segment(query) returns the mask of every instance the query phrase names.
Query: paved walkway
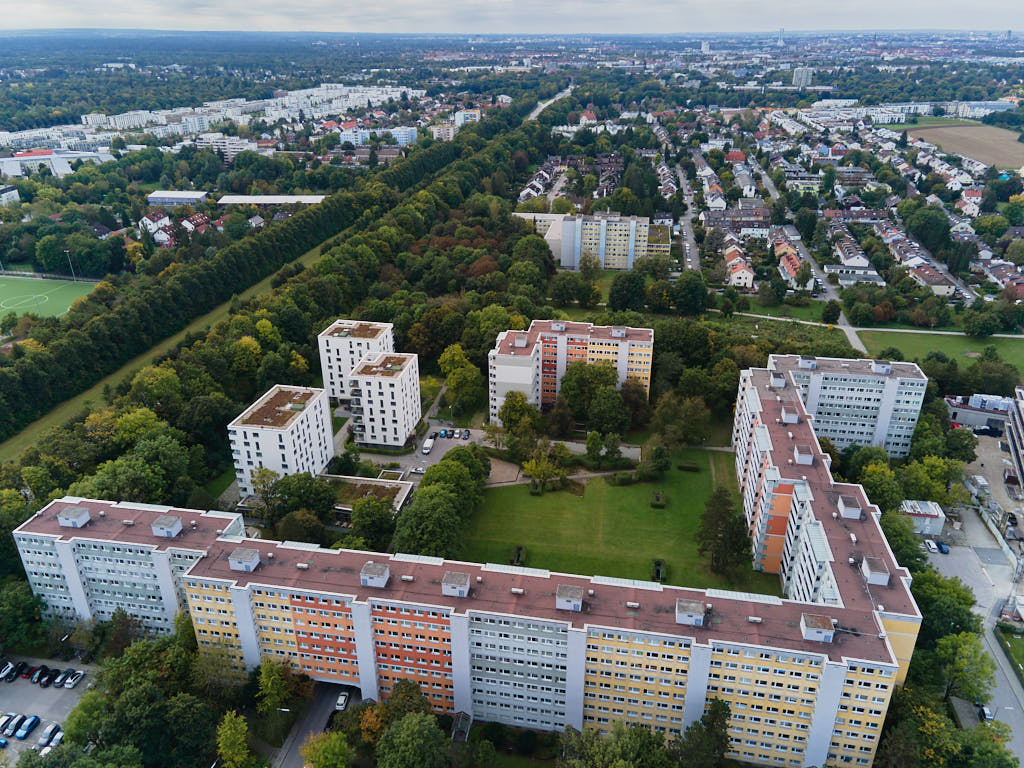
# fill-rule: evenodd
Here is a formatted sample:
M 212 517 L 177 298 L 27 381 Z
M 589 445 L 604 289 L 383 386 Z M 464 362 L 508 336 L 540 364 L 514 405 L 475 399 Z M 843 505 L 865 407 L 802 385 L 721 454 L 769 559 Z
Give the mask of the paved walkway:
M 536 120 L 542 111 L 553 103 L 569 95 L 572 91 L 574 86 L 570 85 L 570 86 L 557 94 L 549 100 L 539 103 L 529 114 L 524 120 Z

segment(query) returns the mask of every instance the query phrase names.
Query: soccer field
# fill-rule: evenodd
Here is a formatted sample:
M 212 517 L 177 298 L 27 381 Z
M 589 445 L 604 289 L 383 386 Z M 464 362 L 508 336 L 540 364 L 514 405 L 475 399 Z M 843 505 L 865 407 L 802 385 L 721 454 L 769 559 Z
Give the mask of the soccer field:
M 35 313 L 41 316 L 59 316 L 66 313 L 75 299 L 89 294 L 95 285 L 91 282 L 76 282 L 52 279 L 21 278 L 0 276 L 0 317 L 12 311 L 18 314 Z

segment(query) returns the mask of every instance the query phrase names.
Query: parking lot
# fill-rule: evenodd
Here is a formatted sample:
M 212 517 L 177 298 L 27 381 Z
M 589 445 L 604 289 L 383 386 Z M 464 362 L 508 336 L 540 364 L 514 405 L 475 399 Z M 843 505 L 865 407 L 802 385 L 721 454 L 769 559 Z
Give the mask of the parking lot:
M 45 664 L 50 667 L 85 669 L 87 673 L 83 680 L 73 689 L 51 687 L 44 689 L 20 677 L 10 683 L 0 681 L 0 715 L 12 712 L 28 716 L 37 715 L 41 722 L 25 740 L 7 737 L 8 745 L 5 751 L 8 763 L 15 764 L 20 753 L 33 747 L 46 726 L 54 722 L 62 724 L 67 716 L 92 684 L 92 669 L 75 662 L 65 662 L 10 656 L 12 662 L 24 661 L 31 667 Z

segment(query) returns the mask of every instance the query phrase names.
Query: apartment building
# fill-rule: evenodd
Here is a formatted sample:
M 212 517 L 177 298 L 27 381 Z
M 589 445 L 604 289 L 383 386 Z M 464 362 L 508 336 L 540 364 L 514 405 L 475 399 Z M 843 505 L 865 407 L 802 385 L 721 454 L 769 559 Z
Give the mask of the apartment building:
M 283 475 L 306 472 L 315 476 L 324 470 L 334 455 L 333 433 L 330 409 L 326 391 L 322 389 L 275 385 L 227 426 L 240 494 L 244 498 L 254 492 L 252 474 L 256 469 L 265 467 Z
M 220 647 L 238 670 L 255 667 L 266 656 L 277 658 L 316 680 L 357 686 L 365 698 L 386 699 L 397 680 L 416 680 L 437 712 L 465 712 L 473 718 L 545 730 L 591 727 L 607 731 L 617 719 L 675 735 L 700 717 L 710 697 L 726 699 L 731 707 L 732 758 L 755 764 L 794 766 L 870 765 L 894 686 L 902 681 L 920 618 L 908 589 L 909 575 L 897 566 L 877 525 L 877 509 L 864 507 L 866 516 L 832 518 L 836 496 L 818 484 L 825 476 L 809 480 L 814 517 L 823 518 L 842 601 L 835 604 L 594 576 L 588 577 L 506 565 L 466 563 L 429 557 L 322 549 L 313 545 L 246 538 L 234 515 L 70 498 L 53 501 L 15 531 L 27 570 L 37 570 L 34 540 L 55 537 L 75 543 L 187 549 L 197 555 L 177 577 L 201 648 Z M 737 432 L 771 430 L 774 397 L 765 397 L 766 411 L 737 411 Z M 169 613 L 181 598 L 167 590 L 125 607 L 136 616 L 153 602 Z M 772 374 L 762 370 L 744 373 L 755 392 L 743 398 L 753 405 Z M 127 568 L 140 580 L 149 580 L 157 568 L 152 560 L 138 560 Z M 78 563 L 60 555 L 49 568 L 58 575 L 78 574 Z M 753 478 L 746 450 L 737 458 L 737 472 L 743 479 Z M 846 565 L 855 550 L 871 554 L 872 565 Z M 157 526 L 166 517 L 180 521 L 169 538 Z M 98 579 L 99 573 L 83 572 L 73 583 Z M 814 440 L 806 419 L 800 440 Z M 46 602 L 54 592 L 42 593 L 38 578 L 32 585 Z M 793 408 L 802 407 L 790 383 Z M 76 521 L 74 528 L 58 522 L 62 517 Z
M 1013 402 L 1009 408 L 1006 423 L 1006 434 L 1014 467 L 1018 478 L 1024 478 L 1024 387 L 1015 387 Z
M 512 330 L 499 333 L 494 347 L 488 354 L 489 419 L 499 424 L 498 413 L 508 392 L 519 391 L 526 395 L 528 401 L 539 407 L 554 405 L 562 378 L 569 363 L 579 359 L 589 363 L 608 363 L 615 367 L 620 387 L 629 377 L 640 381 L 649 394 L 653 351 L 653 330 L 646 328 L 599 326 L 581 322 L 534 320 L 526 331 Z
M 532 222 L 548 243 L 554 257 L 561 267 L 567 269 L 578 269 L 581 257 L 585 254 L 596 256 L 604 269 L 631 269 L 636 259 L 649 256 L 649 241 L 650 225 L 648 217 L 624 216 L 617 213 L 599 213 L 591 215 L 514 213 Z M 654 251 L 659 254 L 664 252 L 664 244 L 656 233 Z
M 364 357 L 394 352 L 393 325 L 389 323 L 380 323 L 339 319 L 319 334 L 318 339 L 323 385 L 331 400 L 348 400 L 350 396 L 348 378 L 351 372 Z
M 128 503 L 99 502 L 67 496 L 28 520 L 14 532 L 14 539 L 33 592 L 43 601 L 46 617 L 66 623 L 109 620 L 119 608 L 138 619 L 145 629 L 156 632 L 172 632 L 174 615 L 188 606 L 181 575 L 206 553 L 206 549 L 219 535 L 244 536 L 243 517 L 236 513 L 194 511 Z
M 768 362 L 768 368 L 785 376 L 791 376 L 799 391 L 807 411 L 814 419 L 816 434 L 827 437 L 841 450 L 853 444 L 881 446 L 892 456 L 899 458 L 907 455 L 923 401 L 928 378 L 915 363 L 789 355 L 771 355 Z
M 417 354 L 387 352 L 363 357 L 349 375 L 349 404 L 353 419 L 353 432 L 357 443 L 368 445 L 402 447 L 415 432 L 422 416 Z

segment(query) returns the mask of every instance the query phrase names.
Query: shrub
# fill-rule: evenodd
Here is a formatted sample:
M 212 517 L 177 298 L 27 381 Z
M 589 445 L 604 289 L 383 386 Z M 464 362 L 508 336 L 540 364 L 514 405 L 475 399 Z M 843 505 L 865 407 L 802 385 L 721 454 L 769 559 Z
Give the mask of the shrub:
M 661 491 L 656 491 L 651 495 L 650 506 L 653 508 L 660 509 L 665 508 L 667 502 L 664 493 Z
M 528 756 L 534 753 L 537 747 L 537 735 L 533 730 L 523 729 L 518 732 L 515 745 L 516 749 L 521 755 Z
M 630 485 L 636 482 L 636 477 L 633 472 L 618 472 L 606 478 L 611 485 L 622 486 Z
M 677 469 L 684 471 L 691 472 L 700 472 L 700 467 L 697 463 L 693 462 L 683 462 L 678 464 L 677 465 Z

